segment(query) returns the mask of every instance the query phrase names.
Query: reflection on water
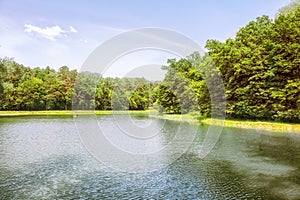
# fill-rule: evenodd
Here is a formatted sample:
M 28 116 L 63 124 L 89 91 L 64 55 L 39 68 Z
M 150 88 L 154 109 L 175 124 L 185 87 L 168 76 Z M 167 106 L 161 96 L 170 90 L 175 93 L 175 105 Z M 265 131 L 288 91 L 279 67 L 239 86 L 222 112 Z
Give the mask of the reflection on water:
M 199 158 L 199 152 L 207 127 L 199 126 L 197 137 L 191 148 L 172 164 L 165 168 L 153 172 L 141 174 L 131 174 L 114 171 L 93 159 L 87 152 L 81 143 L 72 118 L 60 117 L 16 117 L 12 118 L 0 118 L 0 199 L 141 199 L 250 199 L 299 199 L 300 193 L 300 137 L 296 134 L 274 134 L 266 132 L 228 128 L 224 130 L 214 150 L 204 159 Z M 159 147 L 174 137 L 174 127 L 178 126 L 178 122 L 164 121 L 156 119 L 151 123 L 164 124 L 162 131 L 164 136 Z M 146 118 L 136 118 L 135 123 L 142 125 L 149 123 Z M 109 115 L 98 119 L 103 123 L 111 123 Z M 197 127 L 189 126 L 184 129 L 187 133 Z M 112 135 L 115 129 L 111 128 Z M 174 152 L 178 151 L 174 146 Z

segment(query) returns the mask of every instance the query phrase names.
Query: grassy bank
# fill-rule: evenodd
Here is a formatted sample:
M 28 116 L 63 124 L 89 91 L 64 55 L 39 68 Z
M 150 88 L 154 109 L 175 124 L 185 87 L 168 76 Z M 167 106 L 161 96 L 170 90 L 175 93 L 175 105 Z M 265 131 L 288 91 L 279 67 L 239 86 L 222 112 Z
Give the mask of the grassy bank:
M 276 132 L 289 132 L 300 133 L 300 124 L 280 123 L 274 122 L 252 121 L 228 120 L 227 119 L 223 121 L 218 119 L 205 119 L 199 120 L 199 116 L 194 114 L 186 114 L 182 115 L 178 114 L 169 114 L 159 115 L 156 111 L 152 110 L 150 111 L 146 110 L 144 111 L 94 111 L 95 114 L 99 115 L 122 114 L 132 114 L 147 115 L 150 113 L 150 117 L 172 120 L 180 121 L 184 121 L 195 124 L 200 123 L 210 125 L 222 125 L 225 127 L 232 127 L 244 129 L 254 129 L 271 131 Z M 73 111 L 0 111 L 0 116 L 48 116 L 53 116 L 74 115 Z M 80 111 L 75 112 L 81 114 L 90 114 L 92 112 Z
M 265 130 L 275 132 L 287 132 L 300 133 L 300 124 L 281 123 L 277 122 L 273 122 L 255 121 L 249 121 L 229 120 L 225 120 L 224 122 L 224 126 L 227 127 L 233 127 L 245 129 L 250 129 Z M 223 122 L 221 120 L 217 119 L 204 119 L 206 120 L 201 120 L 201 122 L 207 124 L 212 124 L 219 125 Z
M 300 124 L 283 123 L 275 122 L 254 121 L 236 120 L 231 120 L 209 119 L 211 118 L 203 119 L 199 120 L 199 116 L 195 115 L 187 114 L 179 115 L 181 114 L 166 114 L 162 115 L 156 115 L 152 117 L 179 121 L 184 121 L 192 123 L 200 123 L 210 125 L 215 125 L 227 127 L 231 127 L 245 129 L 253 129 L 270 131 L 275 132 L 287 132 L 300 133 Z
M 11 116 L 47 116 L 51 115 L 55 116 L 62 115 L 60 116 L 68 115 L 81 114 L 89 114 L 94 113 L 98 115 L 102 115 L 119 114 L 147 114 L 150 112 L 148 111 L 77 111 L 75 112 L 71 110 L 50 110 L 48 111 L 0 111 L 0 116 L 6 117 Z
M 66 110 L 62 111 L 61 110 L 59 111 L 0 111 L 0 116 L 35 116 L 35 115 L 39 116 L 56 115 L 73 115 L 73 112 L 71 111 Z

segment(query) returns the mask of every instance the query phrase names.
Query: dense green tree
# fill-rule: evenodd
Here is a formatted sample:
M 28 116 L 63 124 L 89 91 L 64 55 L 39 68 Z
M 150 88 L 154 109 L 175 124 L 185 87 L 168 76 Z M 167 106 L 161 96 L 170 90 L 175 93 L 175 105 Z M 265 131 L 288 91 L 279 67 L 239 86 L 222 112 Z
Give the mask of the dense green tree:
M 110 78 L 102 78 L 98 83 L 96 90 L 95 98 L 96 102 L 96 109 L 101 110 L 111 110 L 112 108 L 112 101 L 111 103 L 112 97 L 112 93 L 114 86 L 114 79 Z
M 24 74 L 28 74 L 30 72 L 30 68 L 24 66 L 17 63 L 12 59 L 6 58 L 2 59 L 1 60 L 1 76 L 0 74 L 2 81 L 1 79 L 2 91 L 0 97 L 1 95 L 0 109 L 16 110 L 18 107 L 17 100 L 19 100 L 17 94 L 17 88 L 24 75 Z
M 135 110 L 143 110 L 147 109 L 149 105 L 152 100 L 149 100 L 149 86 L 148 81 L 143 78 L 125 78 L 121 79 L 116 79 L 112 93 L 112 108 L 118 110 L 128 110 L 126 109 Z
M 4 86 L 5 78 L 7 75 L 6 70 L 7 72 L 6 66 L 4 64 L 2 59 L 0 59 L 0 104 L 3 104 L 4 102 Z
M 198 102 L 196 93 L 194 90 L 195 82 L 193 82 L 193 78 L 200 76 L 197 72 L 192 66 L 191 62 L 185 58 L 178 61 L 174 59 L 168 59 L 168 66 L 164 66 L 163 69 L 167 71 L 165 78 L 162 84 L 158 87 L 156 97 L 157 95 L 156 105 L 159 109 L 161 111 L 169 113 L 184 113 L 197 110 L 198 106 Z
M 76 82 L 74 86 L 73 98 L 72 99 L 72 105 L 73 109 L 78 110 L 86 110 L 95 109 L 97 104 L 95 101 L 96 101 L 96 87 L 98 83 L 101 79 L 101 75 L 96 73 L 86 72 L 82 72 L 78 74 L 76 78 Z
M 181 113 L 181 111 L 179 101 L 176 97 L 176 96 L 170 88 L 171 87 L 164 85 L 163 83 L 161 84 L 160 84 L 156 90 L 157 99 L 154 105 L 155 108 L 159 108 L 157 109 L 161 112 L 172 113 Z
M 59 90 L 61 93 L 59 101 L 63 106 L 63 109 L 68 110 L 66 109 L 71 109 L 72 103 L 71 98 L 73 94 L 73 90 L 75 81 L 77 76 L 77 71 L 75 70 L 71 70 L 71 72 L 67 66 L 62 66 L 64 67 L 59 68 L 58 75 L 60 85 L 59 86 Z
M 294 0 L 292 1 L 287 5 L 283 7 L 280 9 L 279 10 L 277 14 L 277 17 L 281 15 L 286 15 L 290 13 L 295 11 L 300 5 L 300 0 Z
M 224 81 L 226 89 L 227 105 L 227 113 L 229 117 L 238 118 L 275 120 L 296 121 L 300 121 L 299 108 L 299 91 L 298 87 L 299 83 L 299 32 L 300 28 L 299 17 L 299 6 L 295 11 L 279 16 L 273 21 L 266 16 L 258 18 L 239 30 L 236 35 L 235 39 L 229 39 L 224 43 L 212 40 L 208 41 L 206 46 L 209 50 L 210 55 L 218 67 Z
M 143 110 L 152 106 L 162 112 L 171 113 L 186 113 L 192 111 L 197 111 L 204 117 L 209 117 L 216 111 L 220 111 L 220 117 L 226 101 L 226 114 L 230 118 L 300 122 L 300 11 L 299 0 L 281 9 L 274 20 L 266 16 L 259 17 L 237 31 L 236 36 L 223 42 L 215 40 L 208 40 L 206 44 L 207 54 L 201 55 L 196 52 L 187 57 L 178 60 L 169 59 L 166 66 L 161 67 L 167 71 L 163 82 L 149 82 L 142 78 L 105 78 L 96 73 L 86 72 L 79 73 L 75 70 L 70 70 L 67 66 L 63 66 L 57 71 L 49 67 L 32 69 L 17 63 L 12 59 L 5 58 L 0 60 L 0 110 L 51 110 L 75 109 L 122 110 L 126 109 L 137 110 Z M 225 87 L 225 91 L 220 82 L 219 75 L 222 79 Z
M 62 98 L 62 94 L 60 91 L 60 81 L 58 77 L 58 74 L 54 71 L 56 70 L 51 70 L 48 66 L 45 70 L 46 75 L 45 77 L 44 84 L 46 92 L 45 99 L 45 109 L 48 110 L 57 110 L 62 109 L 62 106 L 60 105 L 60 101 Z
M 135 79 L 134 83 L 135 89 L 130 92 L 128 91 L 127 93 L 129 97 L 129 109 L 132 110 L 144 110 L 148 108 L 150 100 L 149 99 L 149 93 L 147 81 L 143 79 Z

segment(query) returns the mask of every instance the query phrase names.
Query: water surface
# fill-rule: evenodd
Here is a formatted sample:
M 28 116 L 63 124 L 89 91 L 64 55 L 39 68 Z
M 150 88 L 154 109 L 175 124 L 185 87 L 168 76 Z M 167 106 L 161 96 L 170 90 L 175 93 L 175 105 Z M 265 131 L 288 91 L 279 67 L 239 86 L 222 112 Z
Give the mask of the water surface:
M 299 134 L 278 133 L 230 128 L 224 128 L 221 136 L 212 152 L 205 159 L 200 159 L 199 153 L 207 128 L 204 124 L 198 127 L 184 123 L 184 128 L 180 130 L 189 137 L 191 132 L 197 131 L 196 137 L 191 147 L 170 165 L 164 168 L 147 173 L 127 173 L 114 170 L 106 166 L 92 157 L 84 147 L 71 117 L 18 117 L 0 118 L 0 199 L 142 199 L 263 199 L 300 199 L 300 139 Z M 161 125 L 160 137 L 155 146 L 145 146 L 146 151 L 150 152 L 166 144 L 174 138 L 175 129 L 181 125 L 177 122 L 137 117 L 133 120 L 141 127 L 150 123 Z M 118 134 L 116 127 L 112 124 L 113 116 L 99 116 L 98 121 L 111 135 Z M 130 148 L 120 142 L 122 148 Z M 174 145 L 174 152 L 177 153 L 178 149 Z M 179 142 L 178 147 L 183 144 Z

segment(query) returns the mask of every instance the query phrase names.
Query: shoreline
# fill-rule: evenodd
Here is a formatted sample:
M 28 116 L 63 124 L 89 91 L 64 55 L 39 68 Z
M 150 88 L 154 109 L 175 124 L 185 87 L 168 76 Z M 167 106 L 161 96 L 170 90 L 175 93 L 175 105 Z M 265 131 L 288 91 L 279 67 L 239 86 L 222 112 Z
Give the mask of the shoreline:
M 221 126 L 234 128 L 263 130 L 268 131 L 280 133 L 281 132 L 296 133 L 300 133 L 300 124 L 296 124 L 279 122 L 257 121 L 243 120 L 225 119 L 225 120 L 206 118 L 208 119 L 198 119 L 199 115 L 183 114 L 158 114 L 158 112 L 153 110 L 135 111 L 136 110 L 114 111 L 111 110 L 107 111 L 83 111 L 61 110 L 53 110 L 49 111 L 0 111 L 0 117 L 7 117 L 30 116 L 73 116 L 77 114 L 90 114 L 92 113 L 98 115 L 124 114 L 133 114 L 148 115 L 154 118 L 164 119 L 176 121 L 181 121 L 188 122 L 194 124 L 200 124 Z
M 276 133 L 280 133 L 284 132 L 291 133 L 300 134 L 300 124 L 287 123 L 281 122 L 259 121 L 244 120 L 232 119 L 223 119 L 225 120 L 209 118 L 197 120 L 198 116 L 187 114 L 179 115 L 181 114 L 165 114 L 163 115 L 152 116 L 152 117 L 157 118 L 170 120 L 177 121 L 181 121 L 188 122 L 194 124 L 198 124 L 213 125 L 233 128 L 248 129 L 255 129 L 264 131 L 268 131 Z
M 148 110 L 142 111 L 137 111 L 133 110 L 127 111 L 128 110 L 122 111 L 118 111 L 106 110 L 104 111 L 100 110 L 92 111 L 94 110 L 89 111 L 61 110 L 50 110 L 48 111 L 0 111 L 0 117 L 23 116 L 69 116 L 67 115 L 73 116 L 77 114 L 84 114 L 82 115 L 91 114 L 102 115 L 121 114 L 129 114 L 127 113 L 134 114 L 148 114 L 149 111 Z

